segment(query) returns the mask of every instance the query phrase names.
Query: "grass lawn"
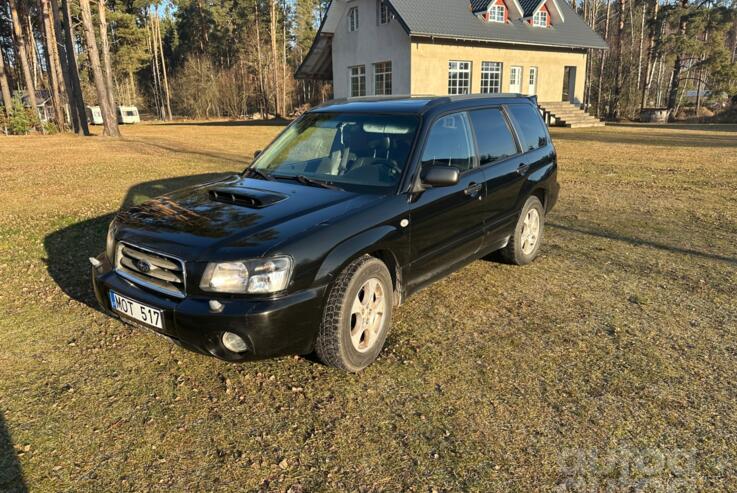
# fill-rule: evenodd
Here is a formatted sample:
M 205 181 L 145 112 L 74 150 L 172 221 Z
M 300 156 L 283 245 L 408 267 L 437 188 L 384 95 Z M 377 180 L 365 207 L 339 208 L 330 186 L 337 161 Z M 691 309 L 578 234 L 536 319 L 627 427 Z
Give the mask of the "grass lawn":
M 557 129 L 553 132 L 560 158 L 562 192 L 558 207 L 549 217 L 541 259 L 524 269 L 481 260 L 418 294 L 399 309 L 384 353 L 372 367 L 355 376 L 297 357 L 234 366 L 185 351 L 97 312 L 89 286 L 87 257 L 102 251 L 108 221 L 118 207 L 229 171 L 237 171 L 280 130 L 278 126 L 178 123 L 124 127 L 124 140 L 62 136 L 0 137 L 0 491 L 214 491 L 450 491 L 625 490 L 640 485 L 654 491 L 737 490 L 737 127 Z

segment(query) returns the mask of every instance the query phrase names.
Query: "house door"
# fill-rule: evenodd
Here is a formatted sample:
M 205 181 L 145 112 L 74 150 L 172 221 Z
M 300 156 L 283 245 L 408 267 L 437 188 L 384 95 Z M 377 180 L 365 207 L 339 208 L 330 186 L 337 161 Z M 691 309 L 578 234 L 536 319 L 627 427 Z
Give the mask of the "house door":
M 510 78 L 509 93 L 521 93 L 522 79 L 522 67 L 516 66 L 512 66 L 510 69 Z
M 538 67 L 530 67 L 529 74 L 528 95 L 532 96 L 536 95 L 537 91 Z
M 577 68 L 574 66 L 565 66 L 564 69 L 563 90 L 562 95 L 562 101 L 569 102 L 573 103 L 575 99 L 575 90 L 576 72 Z

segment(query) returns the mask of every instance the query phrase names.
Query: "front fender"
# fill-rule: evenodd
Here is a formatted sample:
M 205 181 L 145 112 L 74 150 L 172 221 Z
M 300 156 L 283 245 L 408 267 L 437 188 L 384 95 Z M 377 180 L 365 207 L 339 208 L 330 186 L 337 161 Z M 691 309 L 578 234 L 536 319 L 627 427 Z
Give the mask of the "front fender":
M 324 259 L 318 271 L 315 281 L 316 285 L 322 285 L 332 283 L 333 279 L 346 265 L 359 256 L 368 253 L 379 251 L 390 251 L 398 265 L 402 265 L 404 256 L 402 255 L 403 233 L 396 227 L 389 225 L 383 225 L 363 232 L 344 241 L 334 247 Z

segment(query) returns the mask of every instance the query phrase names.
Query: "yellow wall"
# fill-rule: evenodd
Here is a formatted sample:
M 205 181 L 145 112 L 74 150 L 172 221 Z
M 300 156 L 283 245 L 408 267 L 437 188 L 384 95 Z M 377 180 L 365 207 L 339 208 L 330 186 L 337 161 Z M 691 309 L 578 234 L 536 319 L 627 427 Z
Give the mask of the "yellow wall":
M 411 94 L 434 94 L 439 95 L 448 93 L 448 64 L 449 60 L 472 61 L 471 86 L 472 93 L 480 93 L 480 70 L 482 61 L 503 62 L 502 92 L 509 92 L 510 66 L 523 66 L 522 85 L 522 93 L 528 94 L 529 68 L 533 66 L 538 67 L 537 95 L 540 102 L 560 101 L 562 97 L 564 66 L 577 66 L 575 96 L 578 101 L 583 101 L 587 52 L 563 49 L 556 51 L 549 49 L 530 47 L 511 48 L 482 45 L 451 44 L 443 40 L 421 40 L 413 39 L 411 50 Z

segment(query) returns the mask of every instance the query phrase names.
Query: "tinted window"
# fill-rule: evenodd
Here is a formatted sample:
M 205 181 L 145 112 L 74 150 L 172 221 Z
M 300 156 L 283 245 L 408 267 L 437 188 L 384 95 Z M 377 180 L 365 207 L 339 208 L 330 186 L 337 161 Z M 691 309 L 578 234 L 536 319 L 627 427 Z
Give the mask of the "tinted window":
M 435 165 L 453 166 L 462 171 L 468 170 L 473 166 L 470 136 L 465 113 L 457 113 L 440 118 L 433 126 L 428 135 L 422 159 L 423 167 Z
M 475 130 L 479 153 L 479 157 L 481 165 L 489 164 L 501 159 L 517 154 L 518 150 L 513 136 L 502 113 L 499 109 L 487 109 L 470 112 L 471 122 Z
M 519 137 L 522 141 L 523 149 L 525 151 L 533 150 L 547 145 L 547 133 L 539 113 L 537 109 L 530 105 L 525 104 L 523 105 L 518 104 L 514 105 L 509 105 L 508 109 L 520 133 Z

